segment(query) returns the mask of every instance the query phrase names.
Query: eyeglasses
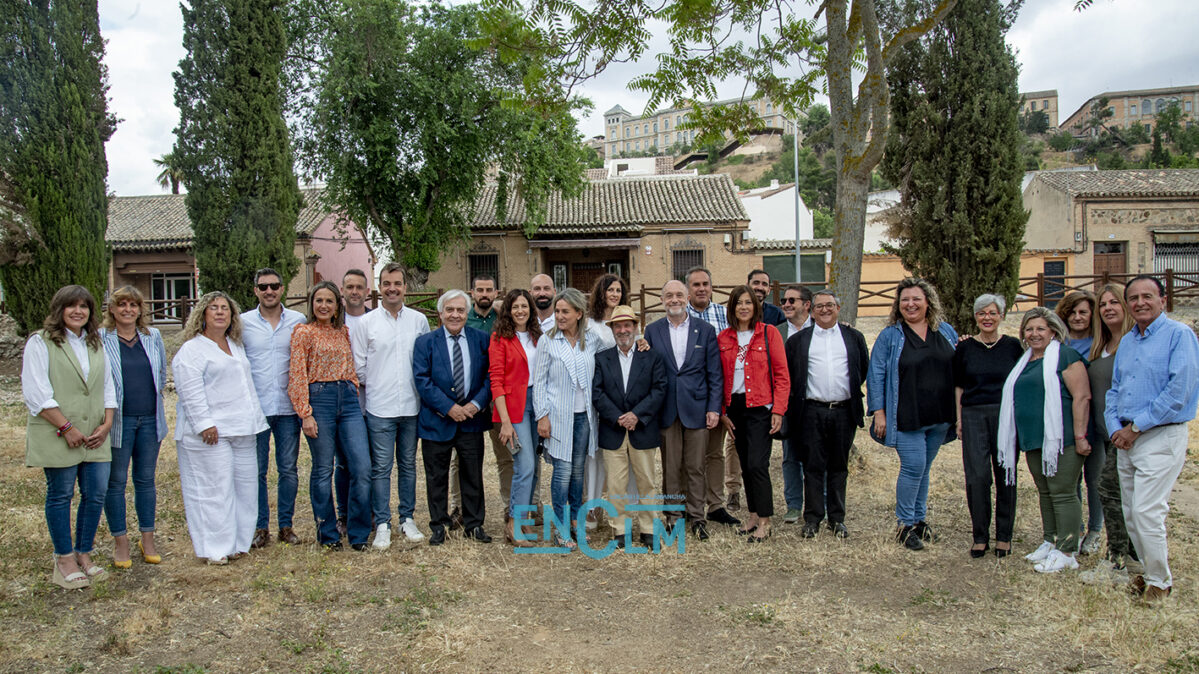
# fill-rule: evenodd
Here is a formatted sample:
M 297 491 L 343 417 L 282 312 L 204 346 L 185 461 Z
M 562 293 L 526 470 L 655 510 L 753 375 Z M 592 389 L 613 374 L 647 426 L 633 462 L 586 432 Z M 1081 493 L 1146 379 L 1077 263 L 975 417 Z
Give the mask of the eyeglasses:
M 995 311 L 984 311 L 975 313 L 976 318 L 999 318 L 1000 314 Z
M 813 305 L 813 309 L 817 311 L 832 310 L 836 308 L 836 303 L 831 302 L 829 303 L 824 303 Z
M 279 281 L 274 283 L 258 283 L 257 287 L 259 291 L 265 291 L 269 290 L 276 291 L 280 289 L 282 284 Z

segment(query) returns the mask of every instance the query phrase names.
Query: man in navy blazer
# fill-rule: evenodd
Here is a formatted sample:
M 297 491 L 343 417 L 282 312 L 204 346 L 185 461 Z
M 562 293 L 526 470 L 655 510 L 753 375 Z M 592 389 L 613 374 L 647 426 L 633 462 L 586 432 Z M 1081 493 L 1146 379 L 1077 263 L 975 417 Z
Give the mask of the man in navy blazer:
M 623 548 L 627 538 L 631 538 L 627 508 L 630 500 L 627 490 L 629 469 L 633 471 L 638 493 L 644 497 L 653 494 L 654 459 L 660 443 L 659 415 L 666 395 L 667 383 L 666 367 L 660 355 L 652 350 L 640 351 L 636 349 L 637 318 L 631 307 L 622 305 L 615 308 L 607 324 L 612 330 L 617 346 L 597 353 L 592 398 L 598 421 L 598 445 L 602 452 L 609 498 L 620 510 L 620 515 L 613 523 L 618 548 Z M 636 515 L 642 544 L 652 548 L 652 512 L 639 510 Z
M 490 398 L 488 366 L 489 334 L 465 326 L 470 304 L 469 296 L 461 290 L 451 290 L 440 297 L 437 304 L 442 327 L 415 339 L 413 354 L 413 375 L 421 403 L 418 419 L 418 435 L 421 439 L 431 531 L 430 545 L 442 545 L 450 519 L 448 512 L 448 475 L 452 450 L 457 450 L 465 535 L 485 544 L 492 539 L 482 528 L 485 512 L 482 477 L 483 455 L 483 432 L 492 426 L 487 411 Z
M 646 327 L 645 339 L 666 365 L 667 390 L 660 421 L 663 470 L 663 486 L 668 502 L 678 503 L 682 496 L 693 534 L 701 540 L 707 540 L 705 501 L 706 487 L 705 460 L 709 431 L 718 425 L 722 405 L 723 379 L 715 329 L 704 321 L 692 318 L 686 310 L 687 289 L 680 281 L 672 280 L 664 285 L 661 297 L 667 316 Z
M 848 458 L 857 427 L 863 427 L 864 410 L 862 386 L 867 376 L 869 357 L 864 336 L 852 327 L 838 323 L 840 300 L 829 290 L 820 290 L 813 295 L 812 313 L 815 323 L 787 339 L 785 348 L 792 385 L 788 411 L 788 423 L 792 440 L 804 467 L 804 526 L 800 535 L 806 538 L 815 537 L 826 514 L 829 527 L 838 538 L 847 538 L 848 531 L 844 524 Z

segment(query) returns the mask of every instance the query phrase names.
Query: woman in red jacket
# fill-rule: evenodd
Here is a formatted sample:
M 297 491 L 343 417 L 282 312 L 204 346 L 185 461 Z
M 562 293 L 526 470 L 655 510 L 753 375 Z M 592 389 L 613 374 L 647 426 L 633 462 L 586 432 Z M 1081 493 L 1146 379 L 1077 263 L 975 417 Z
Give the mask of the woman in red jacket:
M 790 382 L 782 338 L 776 327 L 763 323 L 761 303 L 748 286 L 738 286 L 730 294 L 727 306 L 729 326 L 717 336 L 724 377 L 724 397 L 722 422 L 735 444 L 741 466 L 750 516 L 738 533 L 747 534 L 749 543 L 762 542 L 770 536 L 773 511 L 773 494 L 769 471 L 769 461 L 773 442 L 771 435 L 780 429 L 786 411 L 790 389 Z
M 537 343 L 542 334 L 539 323 L 532 315 L 534 302 L 530 292 L 517 288 L 508 293 L 502 304 L 489 345 L 489 369 L 493 406 L 493 422 L 500 422 L 499 440 L 508 447 L 513 458 L 513 469 L 506 535 L 508 543 L 521 547 L 533 546 L 531 542 L 517 540 L 513 534 L 517 507 L 531 505 L 536 475 L 536 431 L 530 385 Z

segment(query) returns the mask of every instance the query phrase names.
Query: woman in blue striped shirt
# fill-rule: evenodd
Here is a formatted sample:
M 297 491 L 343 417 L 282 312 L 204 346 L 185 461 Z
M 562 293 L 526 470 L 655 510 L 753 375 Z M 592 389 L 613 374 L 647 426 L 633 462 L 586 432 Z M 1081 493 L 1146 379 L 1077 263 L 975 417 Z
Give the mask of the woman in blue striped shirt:
M 596 451 L 596 429 L 591 394 L 598 340 L 594 335 L 588 335 L 585 298 L 581 292 L 567 287 L 554 297 L 555 324 L 538 343 L 533 386 L 534 406 L 538 434 L 544 441 L 547 462 L 552 465 L 551 496 L 555 518 L 563 525 L 569 522 L 571 533 L 577 530 L 576 523 L 582 504 L 584 466 L 586 457 Z M 578 546 L 569 536 L 564 541 L 556 532 L 554 543 L 572 550 Z

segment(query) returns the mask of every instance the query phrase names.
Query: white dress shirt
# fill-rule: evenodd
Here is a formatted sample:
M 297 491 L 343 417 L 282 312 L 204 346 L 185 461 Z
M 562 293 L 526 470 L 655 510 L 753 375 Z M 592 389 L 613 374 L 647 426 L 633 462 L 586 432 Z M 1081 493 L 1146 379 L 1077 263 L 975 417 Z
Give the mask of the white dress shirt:
M 360 383 L 365 389 L 365 411 L 374 416 L 387 418 L 417 416 L 420 406 L 412 369 L 414 343 L 417 337 L 430 331 L 427 319 L 418 311 L 402 307 L 394 317 L 386 308 L 380 308 L 368 313 L 350 329 L 350 338 L 356 373 Z
M 667 322 L 668 331 L 675 360 L 677 369 L 681 369 L 687 355 L 686 350 L 690 326 L 690 315 L 682 323 L 677 326 L 668 319 Z
M 547 318 L 539 319 L 539 324 L 543 335 L 548 334 L 549 330 L 556 326 L 556 319 L 555 314 L 551 312 L 551 313 Z
M 623 390 L 627 393 L 634 354 L 636 350 L 636 346 L 634 343 L 627 352 L 617 347 L 618 357 L 618 361 L 621 369 L 623 386 Z
M 839 324 L 834 324 L 831 328 L 825 329 L 817 325 L 813 327 L 813 333 L 808 355 L 809 359 L 806 387 L 806 398 L 826 402 L 840 402 L 850 399 L 849 374 L 847 352 Z
M 783 338 L 784 342 L 792 336 L 813 324 L 813 320 L 810 314 L 802 325 L 797 327 L 793 322 L 789 321 L 786 322 L 788 332 Z
M 27 341 L 24 352 L 21 377 L 24 402 L 31 415 L 35 416 L 45 409 L 57 408 L 61 405 L 53 398 L 54 393 L 49 377 L 49 357 L 48 348 L 39 333 L 34 333 Z M 76 336 L 71 330 L 65 330 L 67 343 L 75 356 L 85 381 L 90 375 L 90 361 L 86 339 L 86 331 L 81 331 L 81 336 Z M 105 409 L 117 409 L 116 394 L 111 365 L 101 348 L 104 367 L 104 385 L 103 392 Z M 94 429 L 79 429 L 86 434 Z
M 243 343 L 246 356 L 249 360 L 255 389 L 265 416 L 294 415 L 295 411 L 287 392 L 290 369 L 290 339 L 295 326 L 306 323 L 305 315 L 284 307 L 277 325 L 272 327 L 269 321 L 261 315 L 259 306 L 240 315 L 243 326 Z
M 252 376 L 252 368 L 243 347 L 232 340 L 228 340 L 229 355 L 207 336 L 199 335 L 184 342 L 171 363 L 178 397 L 175 440 L 179 440 L 215 426 L 220 437 L 252 436 L 269 428 L 258 398 Z

